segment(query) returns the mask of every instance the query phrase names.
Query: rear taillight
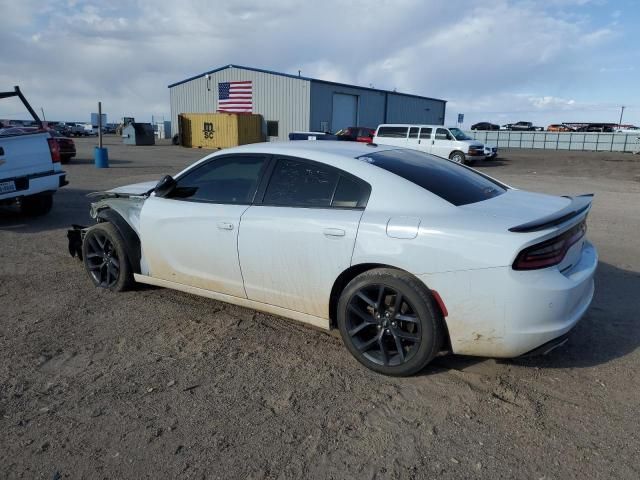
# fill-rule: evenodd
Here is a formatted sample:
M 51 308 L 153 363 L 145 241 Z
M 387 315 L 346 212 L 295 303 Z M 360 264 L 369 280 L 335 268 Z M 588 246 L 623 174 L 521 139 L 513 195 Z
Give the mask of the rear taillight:
M 58 163 L 61 161 L 59 144 L 57 142 L 54 138 L 48 138 L 47 141 L 48 141 L 51 157 L 52 164 L 53 163 Z
M 586 232 L 586 221 L 584 221 L 559 236 L 527 248 L 520 252 L 513 264 L 513 270 L 528 270 L 545 268 L 559 264 L 564 258 L 568 250 L 584 236 Z

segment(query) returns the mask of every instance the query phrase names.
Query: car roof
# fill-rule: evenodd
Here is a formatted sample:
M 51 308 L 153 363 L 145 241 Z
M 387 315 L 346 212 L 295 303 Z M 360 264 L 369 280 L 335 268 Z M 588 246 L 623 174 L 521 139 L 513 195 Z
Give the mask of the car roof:
M 399 148 L 393 146 L 370 143 L 324 140 L 320 141 L 308 140 L 300 140 L 296 141 L 268 142 L 244 145 L 227 149 L 219 153 L 256 153 L 258 152 L 268 154 L 300 155 L 306 152 L 311 153 L 323 153 L 348 157 L 355 158 L 378 151 L 396 150 Z

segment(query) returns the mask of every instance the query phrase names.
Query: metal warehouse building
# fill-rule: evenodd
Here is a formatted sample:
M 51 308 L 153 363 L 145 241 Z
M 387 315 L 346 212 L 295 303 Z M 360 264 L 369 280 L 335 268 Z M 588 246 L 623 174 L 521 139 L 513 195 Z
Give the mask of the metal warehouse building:
M 382 123 L 411 123 L 444 124 L 446 101 L 438 99 L 383 90 L 349 85 L 236 65 L 228 65 L 191 78 L 169 85 L 172 122 L 172 135 L 178 133 L 178 115 L 182 113 L 211 113 L 220 110 L 219 96 L 222 91 L 223 98 L 227 98 L 229 83 L 244 82 L 248 86 L 248 103 L 252 113 L 261 114 L 265 120 L 264 131 L 270 140 L 286 140 L 290 131 L 335 131 L 350 126 L 376 127 Z

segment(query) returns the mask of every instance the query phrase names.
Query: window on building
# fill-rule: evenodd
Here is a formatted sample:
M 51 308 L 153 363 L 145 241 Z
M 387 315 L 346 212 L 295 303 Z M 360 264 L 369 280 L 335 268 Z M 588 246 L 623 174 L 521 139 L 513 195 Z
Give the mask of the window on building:
M 267 121 L 267 136 L 271 137 L 275 137 L 279 136 L 278 129 L 278 121 Z

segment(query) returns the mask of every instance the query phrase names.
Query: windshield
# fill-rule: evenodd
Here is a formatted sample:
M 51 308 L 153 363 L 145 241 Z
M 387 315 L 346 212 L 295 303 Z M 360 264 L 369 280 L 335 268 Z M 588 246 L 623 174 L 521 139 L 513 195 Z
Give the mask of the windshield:
M 459 129 L 454 127 L 455 128 L 450 128 L 449 130 L 456 140 L 472 140 L 472 138 L 466 135 L 463 131 Z

